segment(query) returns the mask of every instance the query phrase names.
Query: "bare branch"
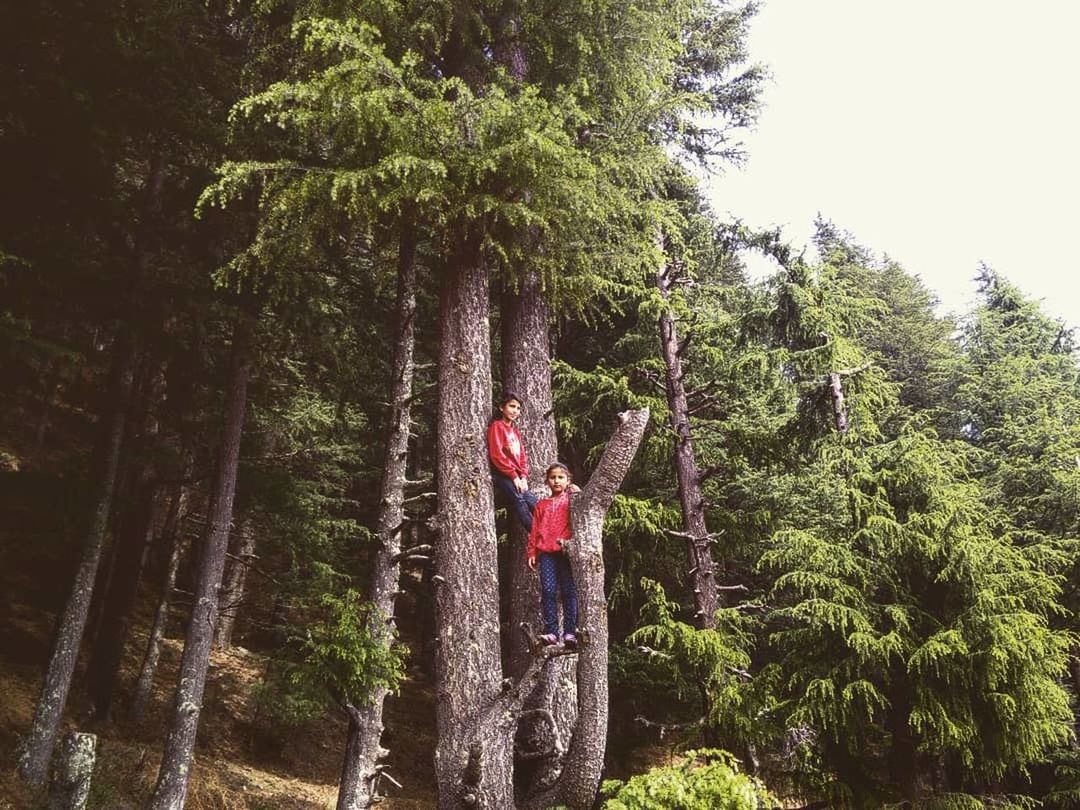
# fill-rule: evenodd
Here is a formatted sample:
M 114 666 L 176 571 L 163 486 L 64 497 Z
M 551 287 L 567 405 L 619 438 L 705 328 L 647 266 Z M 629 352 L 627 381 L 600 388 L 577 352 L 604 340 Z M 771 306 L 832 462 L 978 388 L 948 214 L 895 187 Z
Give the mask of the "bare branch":
M 704 535 L 695 535 L 689 532 L 673 530 L 665 530 L 665 533 L 672 537 L 679 539 L 690 540 L 699 543 L 713 543 L 724 534 L 723 530 L 716 532 L 710 532 Z
M 237 563 L 243 565 L 250 570 L 258 574 L 276 585 L 281 585 L 273 576 L 250 561 L 259 558 L 255 555 L 243 555 L 239 556 L 230 552 L 226 552 L 226 557 L 233 560 Z
M 666 733 L 684 731 L 700 727 L 705 723 L 706 718 L 703 716 L 695 720 L 684 723 L 672 724 L 662 723 L 651 721 L 639 714 L 635 719 L 636 723 L 646 728 L 654 728 L 659 730 L 659 735 L 662 740 Z

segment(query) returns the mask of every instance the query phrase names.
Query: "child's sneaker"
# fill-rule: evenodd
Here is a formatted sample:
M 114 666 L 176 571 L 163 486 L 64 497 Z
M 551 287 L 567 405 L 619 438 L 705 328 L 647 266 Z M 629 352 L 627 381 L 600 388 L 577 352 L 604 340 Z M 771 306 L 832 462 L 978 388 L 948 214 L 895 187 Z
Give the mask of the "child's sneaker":
M 553 645 L 558 643 L 559 641 L 558 637 L 554 634 L 544 634 L 539 636 L 539 641 L 544 645 Z
M 565 646 L 570 647 L 576 647 L 577 643 L 577 639 L 574 633 L 565 633 L 562 640 Z

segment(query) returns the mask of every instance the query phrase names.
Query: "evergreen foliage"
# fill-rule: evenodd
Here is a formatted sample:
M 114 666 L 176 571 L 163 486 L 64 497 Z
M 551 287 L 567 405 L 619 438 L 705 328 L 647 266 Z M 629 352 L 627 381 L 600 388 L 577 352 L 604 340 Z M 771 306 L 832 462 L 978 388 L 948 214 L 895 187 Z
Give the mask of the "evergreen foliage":
M 721 750 L 701 749 L 686 752 L 679 764 L 656 768 L 643 775 L 633 776 L 626 784 L 612 779 L 604 783 L 601 790 L 611 797 L 602 805 L 607 810 L 669 810 L 674 807 L 683 810 L 750 810 L 774 804 L 775 800 L 755 778 L 740 773 L 735 758 Z

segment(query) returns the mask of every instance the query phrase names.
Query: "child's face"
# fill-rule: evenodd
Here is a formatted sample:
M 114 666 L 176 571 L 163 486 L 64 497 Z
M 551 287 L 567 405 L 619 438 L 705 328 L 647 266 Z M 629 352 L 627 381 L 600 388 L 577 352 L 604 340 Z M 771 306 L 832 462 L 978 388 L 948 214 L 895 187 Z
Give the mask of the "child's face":
M 569 485 L 569 477 L 564 469 L 558 468 L 554 468 L 547 473 L 547 484 L 553 495 L 558 495 L 565 491 Z
M 521 408 L 521 404 L 515 399 L 511 399 L 504 403 L 500 407 L 500 411 L 505 419 L 510 422 L 512 422 L 517 419 L 520 414 Z

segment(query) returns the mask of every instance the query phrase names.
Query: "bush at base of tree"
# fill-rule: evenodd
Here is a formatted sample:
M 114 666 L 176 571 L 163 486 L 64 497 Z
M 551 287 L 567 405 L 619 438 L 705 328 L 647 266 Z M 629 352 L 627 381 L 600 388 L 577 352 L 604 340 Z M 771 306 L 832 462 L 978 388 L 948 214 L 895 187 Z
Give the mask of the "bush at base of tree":
M 778 806 L 777 800 L 768 793 L 759 781 L 738 771 L 735 758 L 727 752 L 715 749 L 700 749 L 686 752 L 685 758 L 678 764 L 653 769 L 626 782 L 611 780 L 604 782 L 601 792 L 610 797 L 603 806 L 605 810 L 671 810 L 676 807 L 685 810 L 756 810 L 760 808 Z

